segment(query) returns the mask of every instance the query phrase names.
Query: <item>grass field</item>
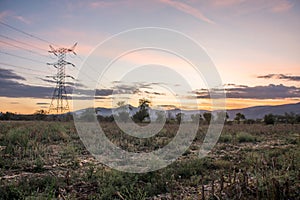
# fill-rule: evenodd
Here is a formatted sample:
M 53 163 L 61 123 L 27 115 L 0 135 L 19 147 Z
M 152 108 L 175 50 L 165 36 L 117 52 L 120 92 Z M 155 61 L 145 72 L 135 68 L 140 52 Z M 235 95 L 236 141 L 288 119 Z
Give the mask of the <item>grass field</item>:
M 196 137 L 190 148 L 177 161 L 165 168 L 157 171 L 141 174 L 132 174 L 113 170 L 103 165 L 93 158 L 85 148 L 76 132 L 74 124 L 70 122 L 44 122 L 40 121 L 24 122 L 1 121 L 0 126 L 0 199 L 153 199 L 300 199 L 300 125 L 281 124 L 268 126 L 260 124 L 254 124 L 250 125 L 242 124 L 225 125 L 218 143 L 213 150 L 206 158 L 198 159 L 196 155 L 207 130 L 207 126 L 200 126 Z M 178 124 L 168 124 L 153 138 L 142 140 L 128 136 L 117 129 L 115 123 L 100 123 L 106 134 L 114 144 L 131 151 L 151 151 L 167 144 L 175 136 Z

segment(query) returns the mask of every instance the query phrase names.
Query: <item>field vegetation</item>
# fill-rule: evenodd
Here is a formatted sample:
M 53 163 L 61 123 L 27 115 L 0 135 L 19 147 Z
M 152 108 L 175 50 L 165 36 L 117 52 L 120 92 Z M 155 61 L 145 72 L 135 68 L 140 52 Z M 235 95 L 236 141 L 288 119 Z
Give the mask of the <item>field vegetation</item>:
M 277 124 L 273 125 L 236 123 L 225 125 L 218 143 L 210 154 L 201 160 L 197 157 L 199 148 L 206 133 L 207 125 L 201 123 L 196 137 L 189 149 L 177 161 L 165 168 L 157 171 L 141 174 L 134 174 L 116 171 L 103 165 L 93 158 L 84 146 L 76 132 L 73 122 L 21 121 L 1 121 L 0 129 L 0 199 L 154 199 L 300 199 L 300 124 Z M 114 122 L 101 122 L 101 125 L 109 139 L 116 145 L 130 151 L 151 151 L 166 145 L 175 135 L 179 125 L 175 123 L 166 124 L 159 134 L 149 139 L 136 139 L 123 133 Z

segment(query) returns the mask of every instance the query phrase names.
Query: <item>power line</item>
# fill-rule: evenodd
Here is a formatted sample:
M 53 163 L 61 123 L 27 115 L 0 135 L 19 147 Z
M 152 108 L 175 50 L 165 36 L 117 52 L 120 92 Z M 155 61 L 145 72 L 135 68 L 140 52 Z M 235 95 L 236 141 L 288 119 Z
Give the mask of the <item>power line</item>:
M 1 21 L 0 20 L 0 24 L 1 24 L 13 30 L 21 33 L 28 36 L 36 39 L 40 41 L 44 42 L 48 44 L 53 44 L 49 41 L 34 35 L 30 33 L 24 31 L 20 29 L 8 24 Z M 26 48 L 22 47 L 6 42 L 0 41 L 1 42 L 8 45 L 33 53 L 44 57 L 48 57 L 42 54 L 38 53 Z M 28 44 L 8 37 L 6 36 L 0 35 L 3 37 L 7 39 L 9 39 L 16 42 L 42 50 L 44 49 L 42 49 L 33 45 Z M 1 64 L 8 66 L 11 66 L 28 70 L 32 71 L 36 71 L 38 70 L 33 70 L 23 67 L 5 63 L 0 63 Z M 13 56 L 21 58 L 25 59 L 24 58 L 24 57 L 16 55 Z M 93 67 L 89 65 L 93 71 L 96 71 Z M 105 77 L 102 77 L 105 79 L 110 82 L 110 80 Z M 92 78 L 85 73 L 84 73 L 87 77 Z M 27 60 L 34 60 L 32 59 L 28 59 L 27 57 Z M 83 61 L 80 57 L 78 58 Z M 54 44 L 55 46 L 59 46 L 55 44 Z M 103 84 L 104 88 L 106 87 Z M 5 54 L 9 55 L 6 53 L 5 53 Z M 77 68 L 76 69 L 79 71 Z M 99 81 L 94 81 L 97 82 Z M 11 53 L 10 55 L 12 55 Z
M 29 84 L 35 84 L 32 86 L 41 86 L 50 88 L 54 88 L 52 84 L 43 84 L 30 81 L 29 80 Z
M 19 58 L 26 60 L 28 60 L 33 62 L 45 64 L 45 63 L 34 59 L 28 58 L 14 54 L 6 52 L 4 52 L 0 50 L 0 53 L 11 56 Z
M 9 28 L 21 33 L 33 38 L 37 39 L 48 44 L 52 44 L 52 43 L 44 39 L 34 35 L 26 32 L 18 28 L 12 26 L 1 21 L 0 20 L 0 24 L 1 24 Z
M 25 72 L 15 72 L 18 74 L 25 74 L 35 76 L 41 76 L 41 74 L 36 74 Z M 34 78 L 38 78 L 36 77 L 31 77 Z
M 32 71 L 45 73 L 47 72 L 39 70 L 35 70 L 28 68 L 24 67 L 11 64 L 7 63 L 0 62 L 0 65 L 10 66 L 13 67 L 27 70 Z
M 43 81 L 47 84 L 36 83 L 38 82 L 28 81 L 26 78 L 26 83 L 34 84 L 40 86 L 50 87 L 53 88 L 52 84 L 48 83 L 49 82 Z M 34 76 L 43 76 L 45 75 L 31 73 L 25 72 L 15 72 L 15 73 L 24 75 L 23 74 Z M 39 77 L 30 77 L 33 79 L 39 79 Z
M 33 45 L 31 44 L 26 43 L 12 38 L 4 35 L 0 34 L 0 37 L 5 38 L 18 43 L 29 46 L 35 48 L 39 50 L 46 51 L 47 53 L 47 50 L 41 48 Z
M 20 29 L 6 23 L 2 21 L 0 21 L 0 25 L 1 24 L 11 29 L 21 33 L 28 36 L 39 40 L 48 44 L 53 44 L 52 42 L 51 42 L 40 37 L 34 35 L 30 33 L 28 33 Z M 27 45 L 29 44 L 27 44 L 23 42 L 17 41 L 13 39 L 11 39 L 17 42 L 22 43 Z M 96 71 L 92 66 L 88 64 L 94 72 L 95 71 Z M 32 53 L 38 54 L 37 53 L 38 52 L 34 52 L 30 50 L 29 51 Z M 83 63 L 83 59 L 82 58 L 78 56 L 78 57 Z M 102 77 L 108 81 L 111 81 L 105 77 Z M 18 48 L 22 48 L 15 45 L 14 46 L 14 47 Z M 47 56 L 38 53 L 40 55 L 41 55 L 45 57 Z M 6 44 L 13 46 L 14 45 L 10 44 L 6 43 Z M 37 47 L 34 46 L 34 48 L 39 48 L 39 49 L 41 48 Z M 3 36 L 6 37 L 8 40 L 8 37 L 7 36 Z M 55 44 L 54 44 L 56 46 L 59 46 Z M 24 50 L 26 49 L 24 48 L 22 49 Z M 0 42 L 5 43 L 1 41 Z M 33 45 L 29 45 L 31 46 L 33 46 Z M 89 75 L 88 77 L 90 78 Z M 26 50 L 29 50 L 27 49 Z
M 44 84 L 31 81 L 26 81 L 27 84 L 25 85 L 29 85 L 32 86 L 32 85 L 29 84 L 33 84 L 33 86 L 43 86 L 44 87 L 53 88 L 52 84 L 47 84 L 49 83 Z M 26 73 L 29 74 L 31 73 Z
M 2 41 L 0 39 L 0 42 L 13 47 L 21 49 L 34 54 L 48 58 L 48 56 L 44 55 L 39 53 L 23 47 L 18 46 L 14 44 L 12 44 L 8 42 Z
M 47 82 L 45 82 L 46 84 L 47 85 L 43 84 L 30 81 L 26 81 L 27 83 L 39 85 L 40 86 L 53 87 L 52 84 L 51 84 Z M 25 72 L 15 72 L 18 74 L 22 73 L 20 74 L 24 75 L 23 74 L 35 76 L 41 76 L 41 74 L 37 74 Z M 40 78 L 38 77 L 31 77 L 34 78 Z M 2 64 L 1 62 L 0 65 Z
M 89 78 L 93 80 L 97 83 L 98 83 L 98 81 L 92 78 L 86 73 L 82 71 L 80 72 L 82 72 Z M 92 66 L 88 63 L 86 61 L 87 66 L 88 65 L 95 73 L 96 71 L 93 66 Z M 77 58 L 81 60 L 83 62 L 85 61 L 78 55 L 77 54 Z M 108 80 L 106 81 L 111 82 L 111 80 L 110 80 L 104 76 L 102 76 L 102 78 Z M 76 66 L 75 68 L 79 71 L 80 71 Z

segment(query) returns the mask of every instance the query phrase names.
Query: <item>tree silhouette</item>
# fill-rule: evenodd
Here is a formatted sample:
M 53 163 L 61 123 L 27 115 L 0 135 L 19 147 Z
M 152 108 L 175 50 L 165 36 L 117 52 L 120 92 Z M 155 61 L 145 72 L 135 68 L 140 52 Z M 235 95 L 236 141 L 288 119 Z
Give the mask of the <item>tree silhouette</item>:
M 149 105 L 151 102 L 149 100 L 145 99 L 139 99 L 139 111 L 134 114 L 133 116 L 133 120 L 136 122 L 142 122 L 147 118 L 149 118 L 149 113 L 148 108 L 149 110 Z
M 286 112 L 284 115 L 287 123 L 292 124 L 296 123 L 296 117 L 295 113 L 292 112 L 288 113 Z
M 276 118 L 275 117 L 273 114 L 268 114 L 264 116 L 264 121 L 266 125 L 270 125 L 270 124 L 274 125 L 275 123 Z
M 180 124 L 184 117 L 184 113 L 180 113 L 182 112 L 176 114 L 176 120 L 178 124 Z
M 244 115 L 245 114 L 239 113 L 237 113 L 235 119 L 234 117 L 235 122 L 236 120 L 238 124 L 239 124 L 241 120 L 245 120 L 246 119 Z
M 204 118 L 207 123 L 210 124 L 210 122 L 212 118 L 212 114 L 209 112 L 205 112 L 203 115 Z
M 44 120 L 45 119 L 47 115 L 47 111 L 46 111 L 42 109 L 41 110 L 37 110 L 34 114 L 34 119 L 37 120 Z

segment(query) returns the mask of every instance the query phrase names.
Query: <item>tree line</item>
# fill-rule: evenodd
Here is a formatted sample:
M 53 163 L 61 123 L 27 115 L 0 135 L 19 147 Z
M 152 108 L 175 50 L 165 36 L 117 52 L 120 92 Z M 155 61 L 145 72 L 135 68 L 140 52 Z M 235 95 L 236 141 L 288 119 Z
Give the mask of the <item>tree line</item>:
M 211 112 L 206 112 L 202 114 L 192 114 L 189 119 L 193 122 L 198 122 L 201 124 L 210 124 L 212 119 L 224 119 L 226 124 L 234 124 L 232 123 L 241 124 L 248 124 L 263 123 L 267 125 L 276 124 L 280 123 L 293 124 L 300 123 L 300 114 L 296 114 L 292 112 L 281 115 L 276 115 L 271 113 L 267 114 L 261 119 L 247 119 L 245 115 L 241 113 L 236 113 L 235 117 L 230 121 L 228 113 L 218 113 L 214 117 Z M 131 116 L 126 110 L 131 108 L 127 108 L 124 102 L 118 102 L 118 111 L 116 115 L 112 115 L 108 116 L 97 115 L 97 118 L 99 121 L 112 122 L 116 120 L 127 123 L 131 119 L 137 123 L 148 123 L 151 121 L 149 113 L 150 101 L 146 99 L 139 99 L 138 111 Z M 42 110 L 38 110 L 33 114 L 25 115 L 8 112 L 4 113 L 0 112 L 0 120 L 32 120 L 55 121 L 72 121 L 73 117 L 72 113 L 68 113 L 59 115 L 48 115 L 46 111 Z M 174 116 L 171 115 L 165 116 L 163 111 L 156 111 L 156 122 L 162 122 L 165 117 L 166 123 L 176 123 L 180 124 L 185 119 L 185 114 L 181 112 L 178 113 Z M 87 120 L 91 120 L 94 116 L 94 109 L 86 109 L 86 112 L 82 113 L 82 118 L 85 118 Z

